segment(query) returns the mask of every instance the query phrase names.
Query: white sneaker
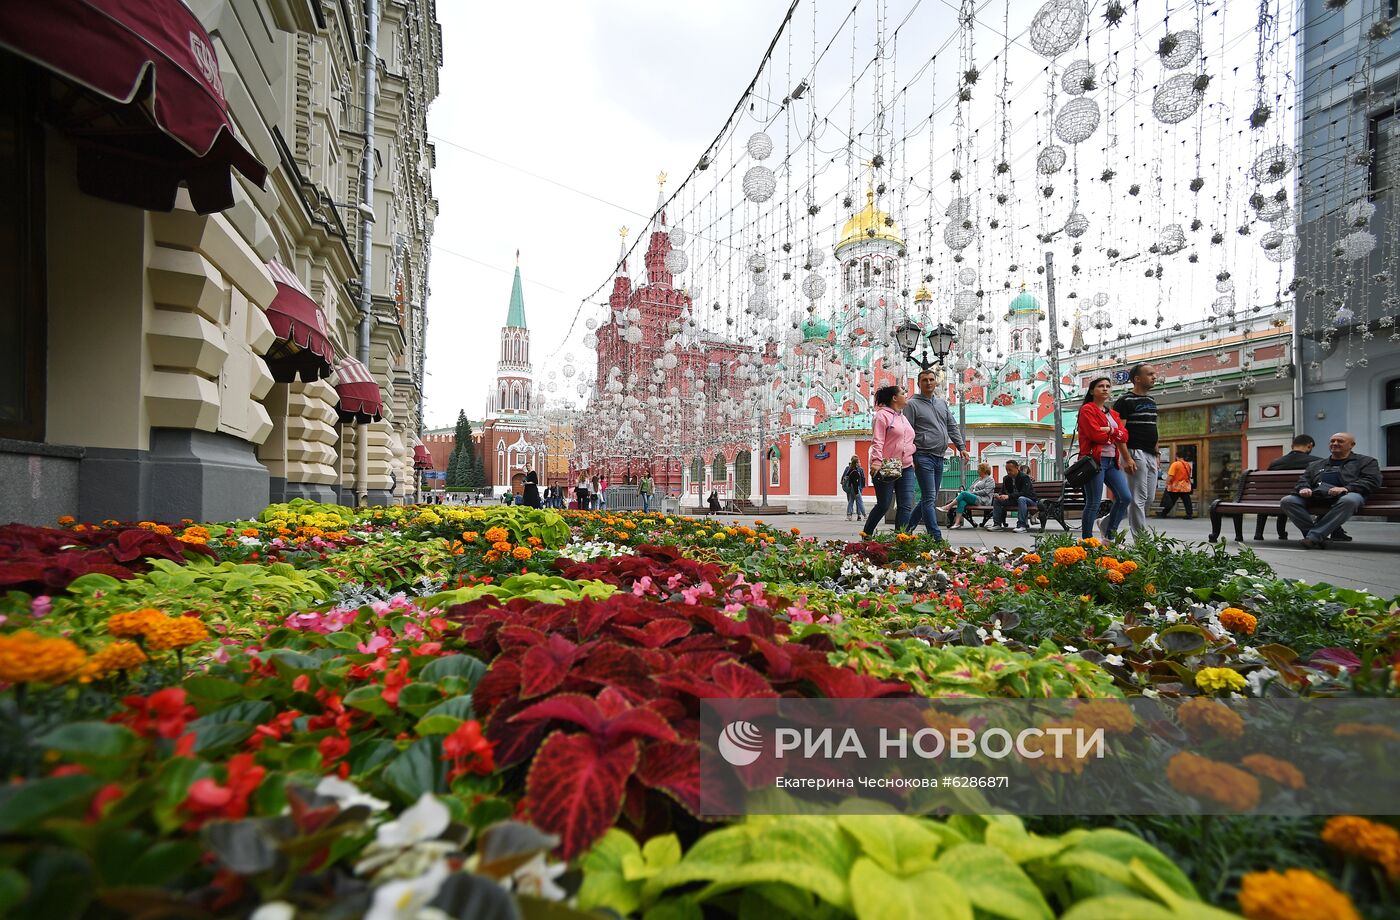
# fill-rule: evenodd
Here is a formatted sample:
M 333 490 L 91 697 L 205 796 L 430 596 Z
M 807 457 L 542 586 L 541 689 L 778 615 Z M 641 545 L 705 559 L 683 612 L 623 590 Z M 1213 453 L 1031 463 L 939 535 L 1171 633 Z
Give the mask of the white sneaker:
M 1030 527 L 1023 525 L 1018 525 L 1015 529 L 1016 532 L 1021 533 L 1030 533 Z

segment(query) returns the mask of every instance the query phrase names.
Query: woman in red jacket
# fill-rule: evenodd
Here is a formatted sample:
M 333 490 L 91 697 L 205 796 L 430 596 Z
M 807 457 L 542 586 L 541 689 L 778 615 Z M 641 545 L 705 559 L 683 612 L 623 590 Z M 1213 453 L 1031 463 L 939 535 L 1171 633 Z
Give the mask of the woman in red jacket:
M 1116 501 L 1103 526 L 1104 537 L 1114 540 L 1127 510 L 1127 501 L 1131 491 L 1126 476 L 1120 466 L 1119 459 L 1128 438 L 1127 430 L 1120 416 L 1108 405 L 1111 394 L 1111 382 L 1109 377 L 1098 377 L 1090 383 L 1078 416 L 1078 435 L 1081 455 L 1091 456 L 1098 462 L 1099 471 L 1085 487 L 1085 503 L 1080 534 L 1086 539 L 1092 536 L 1094 523 L 1097 518 L 1105 484 L 1112 489 Z

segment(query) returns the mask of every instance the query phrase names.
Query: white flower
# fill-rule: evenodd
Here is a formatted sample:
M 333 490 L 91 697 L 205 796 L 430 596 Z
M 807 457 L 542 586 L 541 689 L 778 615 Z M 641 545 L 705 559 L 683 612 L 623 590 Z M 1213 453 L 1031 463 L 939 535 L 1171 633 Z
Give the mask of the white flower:
M 985 640 L 989 635 L 987 631 L 984 627 L 978 627 L 975 631 L 976 635 L 981 639 Z
M 379 812 L 388 808 L 390 804 L 362 792 L 353 784 L 334 776 L 324 776 L 315 789 L 316 794 L 335 799 L 342 810 L 359 805 L 364 805 L 370 808 L 372 812 Z
M 1142 688 L 1141 695 L 1146 698 L 1159 698 L 1161 694 L 1157 690 L 1150 688 Z
M 512 876 L 515 890 L 519 893 L 553 901 L 563 901 L 567 892 L 553 881 L 567 871 L 567 864 L 562 863 L 547 864 L 543 853 L 538 853 L 530 860 L 516 870 Z
M 416 920 L 420 912 L 437 894 L 449 874 L 449 870 L 446 861 L 438 861 L 423 875 L 411 880 L 388 882 L 375 890 L 371 907 L 363 920 Z
M 1063 651 L 1069 653 L 1076 653 L 1080 650 L 1076 647 L 1068 645 L 1063 646 Z
M 1262 654 L 1253 646 L 1245 646 L 1239 650 L 1238 657 L 1242 662 L 1256 662 L 1266 660 Z
M 249 920 L 293 920 L 295 913 L 295 908 L 290 903 L 283 901 L 276 901 L 263 904 L 250 915 Z
M 1234 569 L 1234 574 L 1242 576 L 1248 576 L 1250 573 L 1246 569 L 1240 568 L 1235 570 Z
M 1124 660 L 1122 656 L 1117 654 L 1110 654 L 1105 656 L 1104 660 L 1106 664 L 1117 666 L 1121 666 L 1124 664 Z
M 395 820 L 382 825 L 377 829 L 376 842 L 379 847 L 386 848 L 408 847 L 423 841 L 433 840 L 441 836 L 451 822 L 448 809 L 431 793 L 424 793 L 415 805 L 406 810 Z
M 1175 623 L 1181 618 L 1181 614 L 1173 610 L 1168 610 L 1163 617 L 1170 623 Z
M 1267 667 L 1263 667 L 1250 672 L 1246 678 L 1251 694 L 1257 697 L 1263 695 L 1264 686 L 1273 679 L 1279 676 L 1279 672 Z

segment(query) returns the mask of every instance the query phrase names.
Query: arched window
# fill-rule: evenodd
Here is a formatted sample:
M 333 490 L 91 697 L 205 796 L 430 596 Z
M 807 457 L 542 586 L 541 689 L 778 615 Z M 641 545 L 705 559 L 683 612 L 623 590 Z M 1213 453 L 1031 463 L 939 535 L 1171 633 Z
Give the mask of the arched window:
M 892 288 L 896 286 L 895 267 L 893 260 L 886 260 L 884 273 L 885 279 L 885 286 Z
M 854 262 L 849 262 L 845 268 L 844 286 L 847 293 L 854 288 L 857 271 L 856 266 Z
M 499 390 L 496 407 L 497 411 L 501 411 L 507 408 L 507 389 L 505 383 L 502 382 Z
M 862 260 L 862 270 L 863 286 L 868 287 L 871 285 L 872 273 L 872 267 L 869 259 Z

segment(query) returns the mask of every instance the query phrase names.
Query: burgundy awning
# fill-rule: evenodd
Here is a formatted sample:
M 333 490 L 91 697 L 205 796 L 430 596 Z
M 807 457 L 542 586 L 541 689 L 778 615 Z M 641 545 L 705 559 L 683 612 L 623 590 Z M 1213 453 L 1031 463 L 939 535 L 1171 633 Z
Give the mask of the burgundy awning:
M 415 445 L 413 450 L 414 458 L 414 465 L 416 469 L 432 469 L 434 464 L 431 454 L 427 447 L 420 443 Z
M 379 387 L 364 364 L 352 357 L 345 356 L 336 367 L 337 382 L 336 387 L 339 398 L 338 414 L 342 423 L 359 424 L 377 421 L 382 418 L 382 395 Z
M 47 0 L 41 3 L 7 2 L 0 3 L 0 45 L 65 79 L 50 88 L 47 117 L 79 140 L 78 179 L 85 192 L 151 210 L 171 210 L 180 184 L 188 186 L 193 206 L 202 214 L 232 206 L 231 167 L 261 187 L 268 171 L 237 138 L 226 102 L 214 44 L 193 13 L 179 0 Z
M 277 294 L 266 313 L 278 340 L 264 358 L 276 381 L 288 383 L 298 378 L 305 383 L 329 377 L 332 371 L 333 352 L 324 319 L 318 306 L 291 270 L 274 260 L 266 264 L 276 284 Z

